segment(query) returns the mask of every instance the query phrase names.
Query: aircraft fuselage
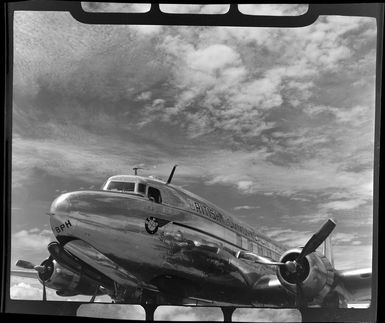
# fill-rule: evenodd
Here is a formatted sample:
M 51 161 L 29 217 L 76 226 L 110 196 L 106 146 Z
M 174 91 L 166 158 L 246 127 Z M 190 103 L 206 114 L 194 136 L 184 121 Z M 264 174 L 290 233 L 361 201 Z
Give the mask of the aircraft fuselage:
M 159 290 L 182 297 L 206 298 L 221 301 L 249 302 L 250 297 L 245 291 L 251 291 L 253 283 L 266 274 L 274 274 L 276 269 L 256 264 L 248 264 L 233 256 L 240 250 L 250 250 L 265 256 L 277 258 L 282 249 L 247 226 L 237 221 L 228 214 L 199 197 L 169 185 L 146 179 L 144 183 L 148 186 L 142 195 L 136 192 L 128 193 L 107 190 L 93 191 L 82 191 L 67 193 L 60 196 L 52 203 L 50 220 L 52 229 L 58 241 L 64 243 L 75 239 L 87 243 L 118 266 L 132 275 L 135 281 L 156 286 Z M 91 266 L 101 261 L 97 256 L 89 254 L 87 260 Z M 150 196 L 154 190 L 155 199 Z M 223 254 L 216 256 L 220 249 Z M 116 269 L 110 268 L 111 273 Z

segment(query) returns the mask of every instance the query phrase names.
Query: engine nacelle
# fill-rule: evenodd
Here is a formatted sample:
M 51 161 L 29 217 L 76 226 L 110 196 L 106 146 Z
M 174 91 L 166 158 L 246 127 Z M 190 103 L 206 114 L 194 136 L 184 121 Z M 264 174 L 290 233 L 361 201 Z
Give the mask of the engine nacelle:
M 45 283 L 46 287 L 54 289 L 58 291 L 57 294 L 61 296 L 72 296 L 80 294 L 85 295 L 94 295 L 97 287 L 93 281 L 87 277 L 81 274 L 72 271 L 61 265 L 54 260 L 47 259 L 42 262 L 41 266 L 43 266 L 47 269 L 42 273 L 38 273 L 38 277 L 41 283 Z M 97 295 L 103 294 L 100 291 Z
M 300 283 L 305 298 L 309 301 L 315 298 L 320 298 L 322 299 L 331 291 L 334 280 L 334 269 L 330 262 L 325 256 L 318 252 L 314 252 L 306 256 L 301 262 L 301 270 L 295 273 L 292 273 L 286 268 L 280 265 L 277 269 L 277 276 L 282 285 L 291 292 L 296 293 L 297 289 L 297 283 Z M 288 261 L 293 261 L 297 258 L 301 251 L 301 249 L 293 249 L 284 253 L 281 258 L 280 261 L 284 263 Z

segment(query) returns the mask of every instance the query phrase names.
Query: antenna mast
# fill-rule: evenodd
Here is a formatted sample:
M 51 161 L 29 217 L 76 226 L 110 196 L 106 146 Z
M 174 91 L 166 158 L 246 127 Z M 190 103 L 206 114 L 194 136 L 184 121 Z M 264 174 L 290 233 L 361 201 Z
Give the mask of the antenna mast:
M 168 179 L 166 183 L 166 184 L 170 184 L 171 181 L 173 177 L 175 170 L 178 165 L 174 165 L 174 166 Z
M 140 169 L 144 169 L 140 167 L 134 167 L 133 170 L 134 170 L 134 174 L 137 175 L 137 171 Z

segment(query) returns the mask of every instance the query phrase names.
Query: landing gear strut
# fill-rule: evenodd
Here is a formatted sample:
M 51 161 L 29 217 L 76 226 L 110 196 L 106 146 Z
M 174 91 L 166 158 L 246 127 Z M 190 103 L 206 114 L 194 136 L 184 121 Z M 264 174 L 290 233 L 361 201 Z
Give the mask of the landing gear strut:
M 222 313 L 223 311 L 224 318 L 224 322 L 232 322 L 232 315 L 235 309 L 235 307 L 221 307 Z
M 147 321 L 154 321 L 154 313 L 157 307 L 157 305 L 151 304 L 142 304 L 141 306 L 144 308 L 146 316 L 145 319 Z

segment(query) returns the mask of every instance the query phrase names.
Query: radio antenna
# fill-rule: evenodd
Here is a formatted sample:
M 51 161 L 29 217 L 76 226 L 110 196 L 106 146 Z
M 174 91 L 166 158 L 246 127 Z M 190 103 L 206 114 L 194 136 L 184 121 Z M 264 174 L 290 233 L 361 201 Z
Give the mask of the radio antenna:
M 140 167 L 134 167 L 133 169 L 135 173 L 133 174 L 137 175 L 137 171 L 140 169 L 144 169 Z
M 175 170 L 178 165 L 174 165 L 174 166 L 166 183 L 166 184 L 170 184 L 171 181 L 173 177 Z

